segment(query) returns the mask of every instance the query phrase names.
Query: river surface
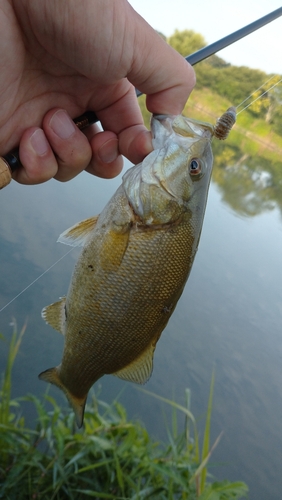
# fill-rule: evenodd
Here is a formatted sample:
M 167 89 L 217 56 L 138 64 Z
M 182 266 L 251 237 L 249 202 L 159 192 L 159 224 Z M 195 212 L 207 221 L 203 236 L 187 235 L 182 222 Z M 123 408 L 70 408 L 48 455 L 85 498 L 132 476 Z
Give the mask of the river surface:
M 185 400 L 185 389 L 190 387 L 192 394 L 192 410 L 202 428 L 207 405 L 212 372 L 215 368 L 215 386 L 211 429 L 211 442 L 223 431 L 223 435 L 211 459 L 211 471 L 217 479 L 244 480 L 249 486 L 251 500 L 282 500 L 282 236 L 281 213 L 274 205 L 251 217 L 245 217 L 233 210 L 218 186 L 212 183 L 210 190 L 200 245 L 190 277 L 176 310 L 157 345 L 153 374 L 145 389 L 183 404 Z M 83 173 L 73 181 L 63 184 L 53 181 L 34 187 L 21 186 L 14 182 L 0 193 L 0 309 L 71 248 L 55 242 L 59 234 L 78 221 L 99 213 L 120 182 L 120 178 L 110 181 L 98 179 Z M 11 321 L 15 316 L 19 327 L 28 319 L 28 325 L 14 369 L 13 396 L 22 396 L 29 392 L 42 395 L 47 385 L 37 379 L 38 373 L 60 362 L 63 345 L 63 337 L 44 323 L 40 316 L 41 309 L 66 293 L 71 273 L 79 251 L 75 249 L 0 313 L 0 330 L 8 340 L 12 332 Z M 111 376 L 105 376 L 94 385 L 101 398 L 110 402 L 118 396 L 127 409 L 129 417 L 140 417 L 152 435 L 166 440 L 165 404 L 139 391 L 136 386 Z M 7 353 L 7 345 L 1 341 L 0 363 L 1 373 L 4 369 Z M 65 406 L 64 399 L 55 387 L 50 392 Z M 29 421 L 33 418 L 32 408 L 27 403 L 24 410 Z M 180 431 L 184 421 L 180 418 Z

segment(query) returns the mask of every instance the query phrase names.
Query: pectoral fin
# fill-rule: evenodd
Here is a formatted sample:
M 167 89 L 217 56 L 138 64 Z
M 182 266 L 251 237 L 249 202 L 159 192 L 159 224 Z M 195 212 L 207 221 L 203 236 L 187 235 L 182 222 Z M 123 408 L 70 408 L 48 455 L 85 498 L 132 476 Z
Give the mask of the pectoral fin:
M 87 240 L 89 236 L 95 227 L 99 216 L 95 216 L 84 220 L 76 224 L 62 233 L 59 237 L 57 241 L 71 246 L 83 246 Z
M 118 269 L 122 261 L 124 255 L 126 251 L 128 245 L 129 235 L 130 234 L 129 229 L 126 228 L 124 231 L 120 231 L 110 230 L 104 235 L 103 240 L 103 244 L 101 249 L 100 258 L 100 262 L 102 267 L 104 271 L 114 271 Z
M 61 389 L 65 394 L 75 414 L 77 426 L 80 428 L 83 423 L 84 412 L 87 396 L 79 398 L 70 393 L 70 392 L 64 385 L 60 379 L 59 372 L 59 367 L 55 367 L 47 370 L 39 374 L 39 379 L 55 385 Z
M 124 368 L 112 374 L 122 379 L 140 384 L 146 383 L 149 379 L 151 375 L 153 368 L 153 358 L 156 344 L 152 344 L 154 345 L 150 345 L 148 349 L 142 353 L 142 355 Z
M 65 327 L 66 313 L 65 309 L 66 297 L 61 297 L 59 301 L 51 304 L 43 309 L 41 313 L 42 318 L 51 326 L 58 331 L 64 335 L 65 331 Z

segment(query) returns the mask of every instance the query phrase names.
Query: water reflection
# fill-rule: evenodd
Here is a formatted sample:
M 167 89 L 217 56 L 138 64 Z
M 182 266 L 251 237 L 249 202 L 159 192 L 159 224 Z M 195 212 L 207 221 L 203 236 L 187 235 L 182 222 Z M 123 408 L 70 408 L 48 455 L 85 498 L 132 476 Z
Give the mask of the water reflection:
M 250 216 L 255 216 L 265 211 L 273 210 L 276 207 L 282 210 L 282 161 L 276 161 L 270 158 L 266 159 L 257 155 L 251 156 L 245 154 L 239 149 L 226 143 L 219 143 L 214 141 L 213 149 L 215 156 L 215 163 L 213 179 L 217 184 L 222 194 L 224 201 L 236 212 L 241 215 Z
M 146 388 L 166 397 L 173 398 L 183 404 L 185 387 L 192 389 L 192 410 L 199 419 L 200 426 L 206 408 L 212 368 L 216 367 L 216 378 L 212 433 L 213 442 L 223 429 L 224 435 L 213 456 L 216 477 L 245 480 L 251 487 L 251 500 L 281 499 L 282 482 L 280 466 L 282 459 L 282 332 L 282 279 L 281 250 L 282 246 L 280 168 L 246 159 L 236 168 L 240 155 L 225 168 L 222 156 L 231 154 L 221 148 L 215 161 L 214 182 L 211 186 L 200 247 L 190 278 L 177 308 L 157 347 L 153 375 Z M 121 180 L 105 181 L 84 174 L 66 184 L 51 182 L 35 187 L 25 187 L 14 184 L 0 192 L 0 253 L 1 263 L 0 286 L 0 309 L 40 274 L 68 251 L 68 247 L 55 243 L 58 235 L 77 221 L 99 213 Z M 69 255 L 47 273 L 0 314 L 0 331 L 7 334 L 12 316 L 21 325 L 28 315 L 28 326 L 14 372 L 14 396 L 30 393 L 43 394 L 46 385 L 37 379 L 37 374 L 47 367 L 60 363 L 63 344 L 63 337 L 45 324 L 40 317 L 40 309 L 66 293 L 70 277 L 78 252 L 75 248 Z M 108 402 L 122 391 L 121 400 L 126 406 L 130 416 L 138 415 L 153 433 L 162 438 L 166 436 L 165 423 L 162 417 L 163 405 L 138 391 L 134 385 L 108 375 L 94 386 Z M 7 349 L 2 342 L 0 357 L 0 369 L 3 370 Z M 58 390 L 51 388 L 52 395 L 64 405 L 65 401 Z M 27 405 L 25 412 L 30 420 L 33 414 Z M 254 216 L 242 218 L 235 214 Z

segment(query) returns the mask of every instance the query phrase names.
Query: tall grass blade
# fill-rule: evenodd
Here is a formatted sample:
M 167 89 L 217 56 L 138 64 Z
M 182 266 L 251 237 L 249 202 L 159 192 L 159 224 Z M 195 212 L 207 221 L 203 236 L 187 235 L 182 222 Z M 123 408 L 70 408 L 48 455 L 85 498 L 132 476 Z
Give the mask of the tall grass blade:
M 210 452 L 209 448 L 210 444 L 210 432 L 211 420 L 212 408 L 213 398 L 215 379 L 215 373 L 213 369 L 210 387 L 210 391 L 209 396 L 207 413 L 205 427 L 203 443 L 202 456 L 202 462 L 208 463 L 207 462 L 210 456 Z M 200 488 L 200 492 L 204 491 L 205 485 L 206 484 L 207 468 L 203 467 L 201 471 Z
M 207 465 L 213 451 L 215 449 L 219 442 L 222 436 L 223 432 L 221 432 L 219 436 L 218 436 L 211 449 L 210 449 L 208 454 L 203 461 L 202 461 L 192 477 L 191 476 L 190 483 L 196 478 L 196 477 L 200 475 L 200 474 Z
M 195 426 L 196 422 L 195 418 L 189 409 L 173 401 L 156 394 L 150 391 L 143 389 L 138 388 L 140 391 L 162 401 L 176 409 L 177 409 L 186 415 L 186 417 L 190 419 Z
M 216 482 L 208 486 L 202 494 L 200 495 L 199 500 L 223 500 L 227 499 L 240 500 L 243 498 L 247 498 L 248 494 L 248 488 L 246 484 L 242 482 L 237 482 L 231 483 L 227 481 L 220 482 Z
M 9 421 L 10 415 L 11 394 L 12 380 L 12 370 L 14 363 L 16 357 L 21 343 L 22 338 L 26 329 L 26 322 L 19 334 L 17 332 L 17 327 L 15 319 L 13 319 L 13 328 L 14 326 L 12 337 L 10 343 L 8 357 L 1 388 L 0 395 L 1 398 L 0 403 L 0 424 L 7 425 Z
M 85 496 L 92 497 L 96 499 L 102 498 L 105 499 L 115 499 L 117 500 L 118 498 L 117 496 L 107 493 L 97 491 L 87 490 L 78 489 L 73 491 L 84 494 Z

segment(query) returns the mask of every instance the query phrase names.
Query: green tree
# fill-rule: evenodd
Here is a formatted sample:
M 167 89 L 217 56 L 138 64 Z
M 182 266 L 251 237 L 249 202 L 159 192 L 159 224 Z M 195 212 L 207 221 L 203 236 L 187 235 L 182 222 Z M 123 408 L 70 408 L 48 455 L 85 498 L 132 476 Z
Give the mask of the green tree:
M 281 104 L 280 106 L 277 105 L 274 110 L 273 113 L 272 118 L 270 123 L 271 123 L 273 131 L 282 137 L 282 108 Z
M 282 88 L 281 75 L 277 75 L 269 82 L 273 85 L 277 83 L 279 84 L 267 94 L 269 99 L 269 106 L 265 118 L 267 123 L 271 124 L 273 131 L 282 136 Z
M 180 31 L 176 30 L 172 36 L 167 39 L 168 43 L 178 52 L 185 57 L 186 56 L 202 48 L 207 44 L 204 38 L 201 34 L 197 33 L 192 30 L 188 30 Z

